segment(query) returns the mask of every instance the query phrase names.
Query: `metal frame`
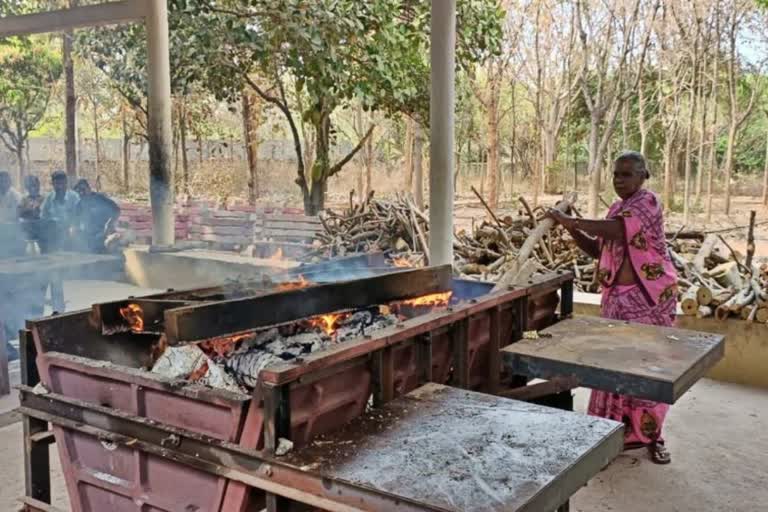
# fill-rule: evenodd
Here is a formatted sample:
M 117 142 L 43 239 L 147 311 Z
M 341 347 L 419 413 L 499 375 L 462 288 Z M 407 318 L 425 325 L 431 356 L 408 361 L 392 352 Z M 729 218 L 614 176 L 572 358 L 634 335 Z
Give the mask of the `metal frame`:
M 287 481 L 314 489 L 317 482 L 304 475 L 296 475 L 289 470 L 275 470 L 274 462 L 268 454 L 280 437 L 290 437 L 290 377 L 285 381 L 272 371 L 273 384 L 266 382 L 261 393 L 265 403 L 265 450 L 259 453 L 181 430 L 148 424 L 144 419 L 56 395 L 36 395 L 30 390 L 40 381 L 36 365 L 36 351 L 30 330 L 20 332 L 22 367 L 22 413 L 25 427 L 24 440 L 26 495 L 22 500 L 27 510 L 50 511 L 50 464 L 47 446 L 56 440 L 48 429 L 48 421 L 71 428 L 102 436 L 109 436 L 116 433 L 128 436 L 137 428 L 153 427 L 155 432 L 165 432 L 163 439 L 153 438 L 140 446 L 150 452 L 164 454 L 169 458 L 218 475 L 222 475 L 250 486 L 268 490 L 269 510 L 282 510 L 292 501 L 304 502 L 332 510 L 351 510 L 346 506 L 360 503 L 361 494 L 356 490 L 333 484 L 327 496 L 335 500 L 337 509 L 330 507 L 323 500 L 321 505 L 314 490 L 308 495 L 288 485 Z M 383 340 L 369 339 L 364 342 L 372 349 L 370 361 L 375 371 L 373 380 L 377 405 L 386 403 L 395 397 L 392 357 L 396 344 L 414 344 L 418 352 L 419 382 L 426 383 L 432 380 L 431 342 L 433 334 L 450 328 L 453 324 L 466 327 L 471 316 L 485 310 L 490 316 L 490 336 L 491 354 L 496 343 L 500 343 L 500 320 L 505 304 L 515 310 L 513 339 L 518 339 L 527 326 L 528 297 L 552 293 L 559 288 L 564 296 L 563 290 L 571 281 L 566 273 L 555 279 L 535 280 L 525 287 L 514 288 L 479 299 L 472 299 L 466 304 L 431 314 L 430 331 L 409 341 L 409 321 L 398 327 L 396 336 L 390 336 Z M 161 441 L 171 435 L 183 440 L 182 447 L 194 442 L 217 447 L 212 460 L 189 459 L 187 453 L 170 453 L 167 441 L 164 446 Z M 389 496 L 362 495 L 363 499 L 374 500 L 379 509 L 396 510 L 389 503 Z M 335 359 L 336 369 L 349 365 L 367 355 L 351 354 Z M 127 431 L 119 431 L 100 421 L 114 421 L 113 417 L 124 418 Z M 561 401 L 547 403 L 571 410 L 570 392 L 558 395 Z M 553 389 L 528 390 L 526 399 L 534 399 L 538 396 L 551 394 Z M 233 467 L 228 463 L 233 452 L 242 456 L 242 466 Z M 347 505 L 338 505 L 339 490 L 345 496 L 353 496 Z M 455 375 L 454 385 L 461 385 L 461 377 L 466 371 Z M 398 496 L 399 510 L 410 510 L 402 500 Z M 257 471 L 266 466 L 271 475 Z M 309 376 L 297 376 L 305 383 Z M 491 379 L 491 386 L 503 386 Z M 195 444 L 195 454 L 201 445 Z M 567 510 L 567 504 L 558 510 Z M 467 360 L 460 357 L 457 362 Z M 129 438 L 132 446 L 134 437 Z

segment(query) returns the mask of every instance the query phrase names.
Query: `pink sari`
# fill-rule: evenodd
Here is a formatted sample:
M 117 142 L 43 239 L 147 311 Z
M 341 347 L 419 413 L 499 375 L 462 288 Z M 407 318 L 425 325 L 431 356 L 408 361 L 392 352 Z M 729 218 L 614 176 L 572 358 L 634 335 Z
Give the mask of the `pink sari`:
M 640 323 L 669 326 L 673 324 L 676 306 L 676 272 L 666 248 L 663 217 L 659 202 L 655 195 L 647 190 L 641 189 L 628 199 L 618 201 L 610 207 L 607 219 L 620 219 L 624 222 L 625 238 L 621 241 L 601 241 L 601 254 L 598 270 L 598 277 L 603 287 L 601 313 L 602 317 Z M 625 446 L 646 445 L 662 441 L 662 426 L 670 405 L 604 391 L 592 390 L 587 414 L 616 420 L 625 423 Z M 613 284 L 625 258 L 629 258 L 638 282 L 630 285 Z

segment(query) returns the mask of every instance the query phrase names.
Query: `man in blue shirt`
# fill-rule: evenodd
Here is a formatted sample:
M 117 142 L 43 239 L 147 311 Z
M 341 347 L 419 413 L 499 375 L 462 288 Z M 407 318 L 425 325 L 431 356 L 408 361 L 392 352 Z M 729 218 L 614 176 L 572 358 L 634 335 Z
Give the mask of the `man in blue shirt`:
M 46 197 L 41 207 L 41 219 L 48 223 L 46 247 L 52 250 L 67 248 L 71 239 L 72 230 L 76 220 L 76 210 L 80 199 L 77 193 L 68 189 L 68 179 L 65 171 L 57 170 L 52 173 L 51 178 L 53 189 Z

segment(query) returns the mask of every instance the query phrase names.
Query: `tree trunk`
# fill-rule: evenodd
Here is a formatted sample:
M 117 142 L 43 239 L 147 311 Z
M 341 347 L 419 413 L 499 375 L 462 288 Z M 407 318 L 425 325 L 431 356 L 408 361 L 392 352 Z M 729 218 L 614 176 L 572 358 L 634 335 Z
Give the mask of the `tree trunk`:
M 597 218 L 599 205 L 599 197 L 601 186 L 602 160 L 601 155 L 598 155 L 598 122 L 593 118 L 590 124 L 590 130 L 588 142 L 588 171 L 590 180 L 589 184 L 588 213 L 590 218 Z
M 260 194 L 260 187 L 258 171 L 258 143 L 253 126 L 253 116 L 252 101 L 247 92 L 245 90 L 242 94 L 242 109 L 243 129 L 248 169 L 249 204 L 253 206 Z
M 77 162 L 78 149 L 77 144 L 77 100 L 75 91 L 74 74 L 74 68 L 72 56 L 72 43 L 73 33 L 71 30 L 64 33 L 63 40 L 62 56 L 63 60 L 65 81 L 65 150 L 66 170 L 70 183 L 74 183 L 78 175 Z M 78 0 L 69 0 L 69 7 L 75 7 L 78 5 Z
M 101 187 L 101 144 L 99 128 L 97 103 L 92 100 L 93 118 L 94 137 L 95 149 L 95 165 L 96 187 L 99 191 Z
M 187 118 L 186 103 L 183 99 L 180 108 L 181 113 L 179 121 L 180 122 L 179 131 L 180 140 L 179 140 L 181 156 L 183 176 L 183 192 L 188 195 L 190 190 L 189 182 L 190 184 L 189 168 L 187 152 L 187 139 L 186 132 Z
M 330 113 L 324 113 L 319 116 L 319 120 L 315 126 L 315 158 L 310 173 L 310 187 L 304 194 L 305 213 L 308 215 L 316 215 L 324 209 L 325 193 L 327 186 L 327 181 L 330 168 L 330 136 L 331 126 Z
M 766 136 L 766 147 L 764 165 L 763 186 L 762 197 L 762 201 L 765 206 L 768 206 L 768 130 Z
M 697 162 L 695 200 L 697 204 L 700 202 L 703 189 L 704 159 L 704 150 L 706 134 L 706 126 L 708 110 L 707 105 L 708 101 L 708 97 L 705 93 L 700 96 L 701 112 L 700 120 L 701 118 L 699 143 L 697 153 Z M 704 87 L 702 82 L 701 88 Z
M 29 143 L 25 140 L 21 139 L 16 149 L 16 156 L 18 165 L 19 177 L 19 183 L 23 183 L 24 178 L 26 174 L 26 164 L 24 152 L 25 144 Z
M 413 185 L 413 177 L 414 133 L 414 128 L 415 122 L 410 117 L 406 117 L 405 153 L 405 191 L 412 191 Z
M 674 143 L 674 136 L 668 136 L 665 142 L 663 151 L 664 167 L 663 205 L 665 211 L 669 212 L 673 202 L 672 200 L 673 192 L 673 170 L 674 166 L 673 162 L 674 158 L 672 147 Z
M 716 145 L 718 110 L 717 106 L 718 92 L 719 52 L 719 43 L 714 54 L 713 73 L 713 80 L 711 97 L 712 121 L 709 142 L 709 151 L 707 171 L 707 195 L 706 216 L 708 223 L 712 217 L 713 195 L 713 187 L 714 175 L 718 166 L 717 162 Z
M 202 168 L 203 160 L 204 162 L 204 151 L 202 135 L 199 132 L 197 135 L 198 157 L 198 163 L 200 168 Z
M 648 131 L 646 116 L 646 100 L 644 88 L 644 81 L 641 76 L 638 88 L 638 124 L 640 135 L 640 153 L 646 156 L 646 151 Z
M 731 195 L 731 176 L 732 178 L 734 155 L 733 155 L 736 139 L 737 129 L 735 116 L 732 115 L 729 125 L 725 161 L 724 165 L 725 169 L 724 198 L 725 203 L 724 207 L 724 211 L 727 216 L 730 213 Z
M 414 128 L 413 163 L 413 186 L 412 191 L 416 206 L 421 210 L 424 210 L 423 187 L 423 147 L 424 143 L 423 130 L 419 123 L 415 123 Z
M 695 79 L 693 84 L 692 82 L 689 95 L 690 107 L 690 117 L 687 126 L 686 132 L 684 174 L 684 188 L 683 223 L 687 225 L 690 220 L 690 208 L 692 161 L 691 157 L 692 149 L 693 131 L 698 103 L 697 100 Z M 697 56 L 694 56 L 694 77 L 696 76 L 697 68 Z
M 488 157 L 486 172 L 488 180 L 488 184 L 486 197 L 489 205 L 492 210 L 497 209 L 499 196 L 498 192 L 499 172 L 499 139 L 498 99 L 493 89 L 489 97 L 487 112 L 487 135 Z
M 365 160 L 365 177 L 364 182 L 363 197 L 367 197 L 373 188 L 372 185 L 372 174 L 375 156 L 374 152 L 373 137 L 373 132 L 366 141 L 364 150 Z
M 122 139 L 122 156 L 121 161 L 123 181 L 123 190 L 126 195 L 129 191 L 129 186 L 130 182 L 129 178 L 130 150 L 130 136 L 128 132 L 125 113 L 124 109 L 121 113 Z

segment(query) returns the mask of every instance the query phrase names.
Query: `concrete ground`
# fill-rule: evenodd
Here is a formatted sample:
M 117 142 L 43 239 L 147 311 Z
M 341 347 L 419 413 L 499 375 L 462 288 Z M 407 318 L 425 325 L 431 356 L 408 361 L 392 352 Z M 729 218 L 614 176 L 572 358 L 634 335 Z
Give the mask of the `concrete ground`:
M 643 451 L 628 452 L 599 474 L 573 498 L 571 510 L 582 512 L 746 512 L 766 510 L 768 502 L 768 457 L 768 391 L 703 379 L 670 411 L 666 425 L 666 436 L 673 458 L 671 466 L 652 465 Z M 16 510 L 15 498 L 23 493 L 22 430 L 19 422 L 0 429 L 0 508 L 2 512 Z M 52 446 L 54 504 L 65 509 L 67 502 L 56 453 Z M 588 397 L 586 390 L 577 392 L 577 409 L 583 411 Z

